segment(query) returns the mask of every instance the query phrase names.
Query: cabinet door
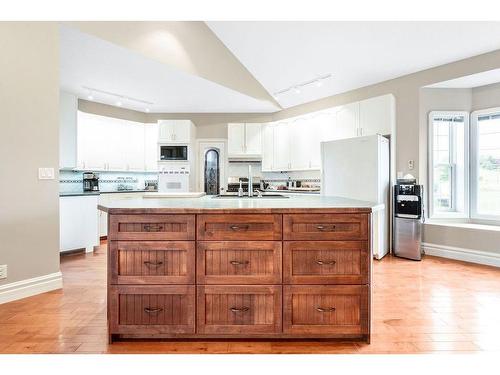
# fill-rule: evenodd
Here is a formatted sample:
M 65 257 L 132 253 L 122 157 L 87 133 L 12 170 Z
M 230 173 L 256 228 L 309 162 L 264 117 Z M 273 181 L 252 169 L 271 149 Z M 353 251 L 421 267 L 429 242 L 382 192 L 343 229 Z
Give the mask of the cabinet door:
M 245 126 L 245 153 L 248 155 L 261 155 L 262 151 L 262 140 L 261 136 L 262 128 L 261 124 L 257 123 L 247 123 Z
M 59 115 L 59 132 L 60 136 L 59 147 L 59 164 L 60 168 L 75 168 L 77 165 L 77 118 L 78 100 L 75 95 L 64 92 L 60 92 Z
M 173 132 L 173 141 L 176 143 L 189 143 L 190 141 L 191 121 L 187 120 L 176 120 L 174 121 Z
M 336 113 L 335 139 L 342 139 L 355 137 L 359 135 L 358 131 L 359 129 L 359 102 L 355 102 L 339 107 Z
M 123 141 L 125 166 L 127 170 L 136 171 L 140 171 L 144 170 L 144 124 L 133 122 L 128 122 L 121 126 L 125 135 L 126 142 Z
M 158 124 L 145 124 L 144 129 L 144 167 L 146 171 L 158 171 L 158 159 L 159 161 L 158 152 Z
M 274 155 L 274 124 L 266 124 L 262 126 L 262 171 L 273 171 Z
M 391 95 L 385 95 L 365 100 L 360 102 L 360 135 L 373 135 L 377 134 L 386 135 L 391 133 L 391 129 L 394 116 L 394 97 Z
M 106 136 L 104 135 L 107 124 L 104 117 L 90 114 L 78 111 L 77 138 L 77 164 L 78 168 L 93 170 L 104 170 L 106 165 L 105 155 L 107 144 Z
M 228 123 L 228 152 L 229 156 L 234 155 L 243 155 L 245 152 L 245 124 L 241 123 Z
M 159 142 L 168 143 L 173 141 L 173 136 L 174 120 L 159 120 L 158 123 L 159 129 L 158 136 Z
M 101 135 L 106 141 L 106 146 L 104 152 L 104 160 L 106 164 L 106 169 L 113 171 L 121 171 L 127 169 L 127 161 L 126 156 L 128 151 L 127 148 L 131 142 L 128 127 L 125 127 L 123 121 L 109 118 L 102 130 Z
M 274 129 L 274 157 L 273 170 L 281 171 L 285 171 L 290 169 L 290 155 L 289 132 L 289 128 L 288 123 L 282 122 L 277 124 Z
M 309 127 L 309 120 L 302 118 L 298 118 L 289 124 L 288 123 L 290 149 L 289 152 L 290 157 L 289 160 L 289 169 L 298 170 L 304 170 L 309 169 L 310 163 L 311 147 L 313 135 L 313 131 Z

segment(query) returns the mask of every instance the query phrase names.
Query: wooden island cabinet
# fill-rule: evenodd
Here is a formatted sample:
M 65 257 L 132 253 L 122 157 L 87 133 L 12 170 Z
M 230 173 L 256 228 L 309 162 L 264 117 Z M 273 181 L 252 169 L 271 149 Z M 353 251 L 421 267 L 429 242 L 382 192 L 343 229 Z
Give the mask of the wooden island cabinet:
M 329 339 L 354 339 L 370 341 L 370 302 L 371 274 L 370 227 L 371 207 L 305 209 L 299 208 L 245 209 L 204 209 L 133 208 L 119 207 L 99 207 L 108 213 L 109 226 L 108 241 L 108 324 L 110 341 L 120 338 L 196 338 Z

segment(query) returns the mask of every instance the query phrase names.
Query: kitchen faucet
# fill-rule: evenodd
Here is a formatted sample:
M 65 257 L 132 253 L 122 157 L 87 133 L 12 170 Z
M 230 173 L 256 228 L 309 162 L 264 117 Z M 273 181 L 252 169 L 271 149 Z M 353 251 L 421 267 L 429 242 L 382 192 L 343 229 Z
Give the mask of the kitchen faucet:
M 248 195 L 249 197 L 253 197 L 253 186 L 252 171 L 252 167 L 249 163 L 248 168 Z

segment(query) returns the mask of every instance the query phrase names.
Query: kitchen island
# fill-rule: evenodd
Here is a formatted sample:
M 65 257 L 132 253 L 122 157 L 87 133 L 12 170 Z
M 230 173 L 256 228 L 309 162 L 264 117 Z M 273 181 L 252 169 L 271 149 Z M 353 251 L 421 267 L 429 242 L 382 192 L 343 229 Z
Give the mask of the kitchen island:
M 143 198 L 112 201 L 98 208 L 108 213 L 108 325 L 110 341 L 120 338 L 193 338 L 330 339 L 353 339 L 370 341 L 371 249 L 371 214 L 382 207 L 371 203 L 334 197 L 314 196 L 292 196 L 285 198 L 220 198 L 206 196 L 199 198 Z

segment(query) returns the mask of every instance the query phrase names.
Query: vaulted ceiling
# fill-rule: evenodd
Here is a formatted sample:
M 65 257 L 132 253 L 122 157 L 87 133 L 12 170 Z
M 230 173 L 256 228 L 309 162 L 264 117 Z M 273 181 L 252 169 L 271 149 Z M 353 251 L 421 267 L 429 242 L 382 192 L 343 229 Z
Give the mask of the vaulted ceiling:
M 61 88 L 84 98 L 104 103 L 142 111 L 161 112 L 272 112 L 451 62 L 500 48 L 500 23 L 493 22 L 240 22 L 72 22 L 61 24 Z

